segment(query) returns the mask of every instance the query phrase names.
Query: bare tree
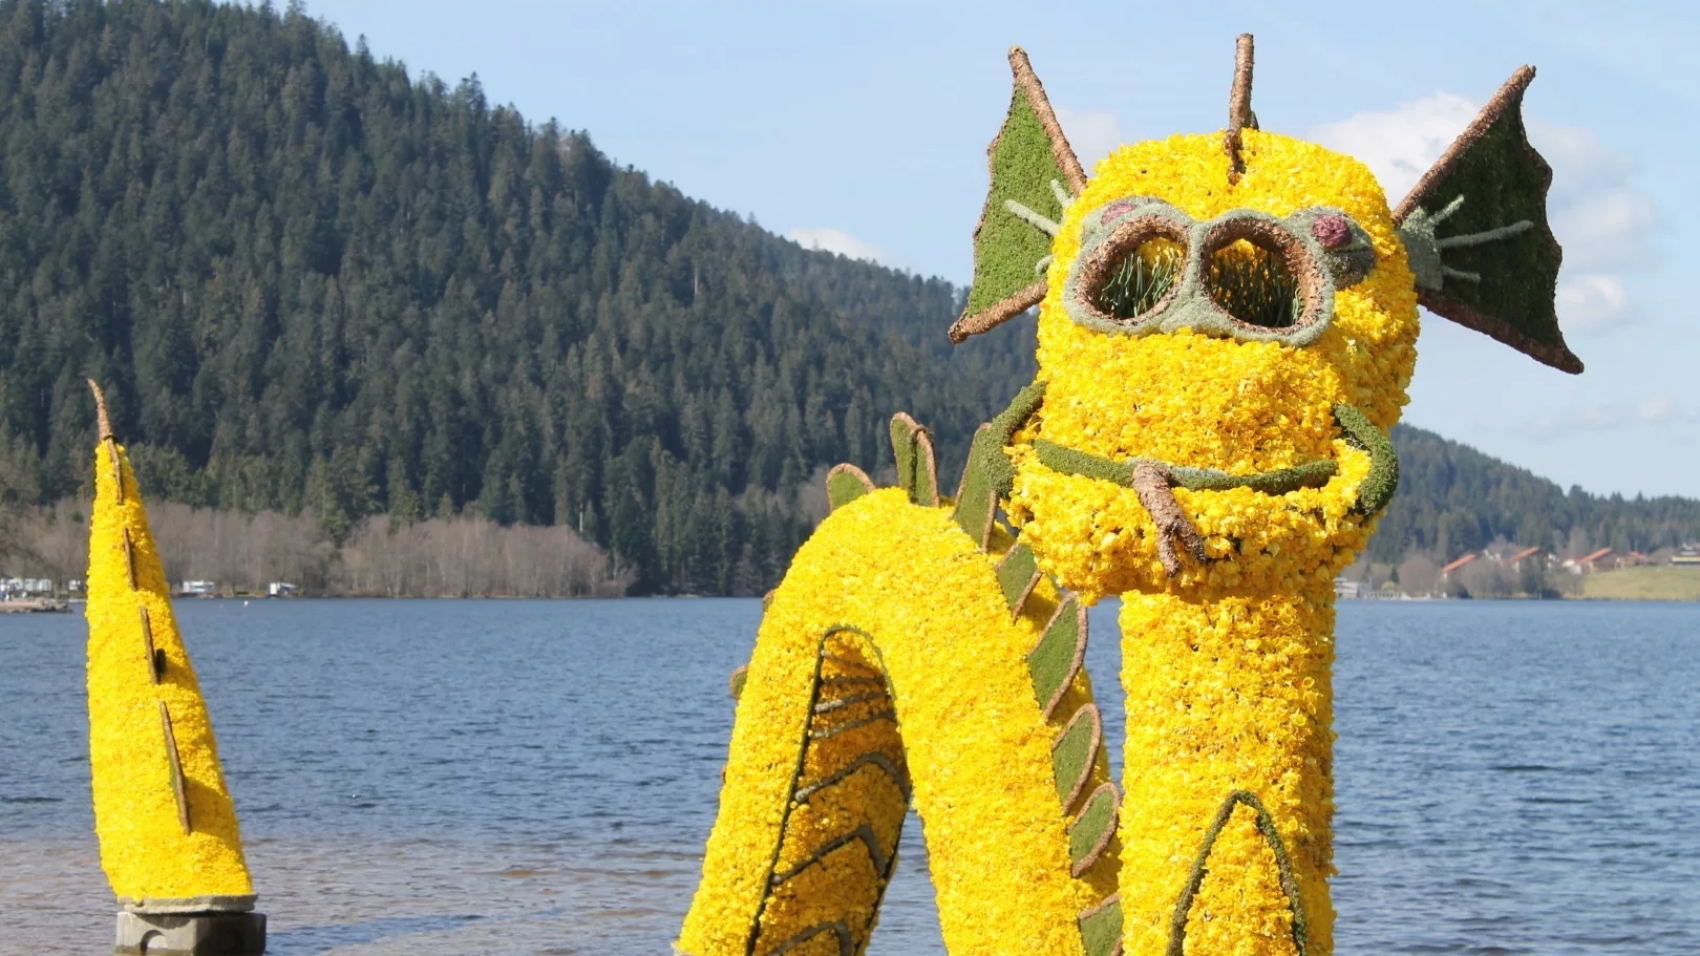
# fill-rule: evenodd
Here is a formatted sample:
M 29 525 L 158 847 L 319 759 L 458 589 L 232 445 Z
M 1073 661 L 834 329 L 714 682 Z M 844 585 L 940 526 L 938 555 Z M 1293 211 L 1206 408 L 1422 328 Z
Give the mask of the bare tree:
M 635 577 L 631 570 L 617 566 L 607 554 L 566 527 L 503 526 L 473 515 L 434 520 L 404 525 L 382 517 L 368 518 L 352 532 L 342 551 L 338 579 L 347 593 L 395 596 L 516 597 L 619 596 Z
M 168 581 L 213 580 L 226 590 L 263 594 L 271 581 L 290 582 L 306 592 L 381 596 L 524 597 L 620 596 L 636 575 L 567 527 L 503 526 L 474 515 L 406 524 L 381 515 L 368 518 L 351 533 L 340 553 L 333 547 L 310 512 L 289 516 L 270 511 L 254 514 L 160 502 L 149 506 L 150 525 Z M 16 546 L 0 557 L 0 571 L 21 576 L 45 576 L 61 582 L 84 575 L 88 560 L 87 504 L 68 498 L 51 507 L 28 510 L 15 521 Z
M 1398 579 L 1402 590 L 1408 594 L 1430 594 L 1437 591 L 1440 577 L 1440 565 L 1436 560 L 1426 554 L 1414 553 L 1407 557 L 1398 567 Z

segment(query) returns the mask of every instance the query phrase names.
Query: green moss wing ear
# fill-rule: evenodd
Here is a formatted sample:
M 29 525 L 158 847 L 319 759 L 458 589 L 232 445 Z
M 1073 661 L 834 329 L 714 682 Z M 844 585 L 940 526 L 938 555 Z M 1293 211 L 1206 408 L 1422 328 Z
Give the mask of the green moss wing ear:
M 1536 72 L 1526 65 L 1513 74 L 1463 133 L 1392 213 L 1408 252 L 1420 303 L 1432 312 L 1490 336 L 1546 364 L 1570 373 L 1580 373 L 1584 365 L 1565 345 L 1553 303 L 1562 252 L 1547 223 L 1546 199 L 1552 176 L 1550 166 L 1528 142 L 1521 115 L 1522 96 Z
M 1009 112 L 999 133 L 987 149 L 992 184 L 975 235 L 975 271 L 964 314 L 950 327 L 949 336 L 955 343 L 996 326 L 1038 303 L 1047 291 L 1043 271 L 1064 205 L 1085 186 L 1086 176 L 1066 138 L 1024 51 L 1017 47 L 1009 52 L 1015 86 Z

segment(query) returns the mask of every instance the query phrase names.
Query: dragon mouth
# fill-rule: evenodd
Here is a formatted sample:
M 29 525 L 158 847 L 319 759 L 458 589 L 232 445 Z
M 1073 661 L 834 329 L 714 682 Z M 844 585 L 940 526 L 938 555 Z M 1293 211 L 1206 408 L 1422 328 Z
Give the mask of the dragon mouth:
M 1337 476 L 1340 466 L 1334 459 L 1317 460 L 1286 468 L 1240 476 L 1214 469 L 1172 465 L 1149 459 L 1114 460 L 1036 438 L 1030 442 L 1041 465 L 1055 472 L 1108 481 L 1133 489 L 1158 528 L 1156 553 L 1171 578 L 1181 570 L 1180 555 L 1184 553 L 1202 565 L 1207 561 L 1203 540 L 1172 494 L 1175 487 L 1198 491 L 1224 491 L 1241 488 L 1276 497 L 1299 489 L 1323 487 Z M 1333 407 L 1334 418 L 1346 443 L 1369 454 L 1371 469 L 1358 488 L 1352 511 L 1369 517 L 1380 513 L 1390 501 L 1398 482 L 1398 458 L 1386 433 L 1379 430 L 1359 408 L 1339 403 Z
M 1117 461 L 1041 439 L 1031 442 L 1040 463 L 1054 472 L 1109 481 L 1131 488 L 1136 488 L 1136 477 L 1142 466 L 1154 466 L 1169 476 L 1170 486 L 1197 491 L 1222 491 L 1243 488 L 1270 495 L 1279 495 L 1303 488 L 1316 488 L 1327 484 L 1338 472 L 1338 463 L 1331 459 L 1318 460 L 1291 467 L 1245 475 L 1237 475 L 1215 469 L 1173 465 L 1165 462 L 1139 458 Z
M 1157 526 L 1157 554 L 1171 578 L 1181 570 L 1180 556 L 1183 552 L 1201 565 L 1208 561 L 1203 540 L 1174 497 L 1173 489 L 1224 491 L 1243 487 L 1271 496 L 1327 485 L 1340 474 L 1337 460 L 1318 460 L 1287 468 L 1240 476 L 1213 469 L 1170 465 L 1147 459 L 1115 461 L 1032 436 L 1025 440 L 1034 451 L 1040 465 L 1056 473 L 1106 480 L 1132 489 Z M 1369 470 L 1353 490 L 1352 514 L 1372 519 L 1387 507 L 1398 485 L 1398 457 L 1390 439 L 1360 408 L 1342 403 L 1331 407 L 1342 440 L 1369 456 Z M 995 501 L 1009 498 L 1016 473 L 1003 453 L 1017 442 L 1016 434 L 1039 411 L 1047 384 L 1041 380 L 1020 391 L 1006 410 L 977 432 L 972 455 L 983 456 L 987 482 L 999 482 L 987 490 Z
M 1275 496 L 1301 488 L 1324 486 L 1339 470 L 1334 460 L 1320 460 L 1289 468 L 1238 476 L 1214 469 L 1170 465 L 1150 459 L 1135 459 L 1119 462 L 1037 438 L 1031 443 L 1042 465 L 1059 473 L 1110 481 L 1132 489 L 1158 529 L 1156 540 L 1158 558 L 1170 577 L 1180 573 L 1182 553 L 1202 565 L 1208 561 L 1203 539 L 1172 493 L 1174 488 L 1217 491 L 1244 488 Z

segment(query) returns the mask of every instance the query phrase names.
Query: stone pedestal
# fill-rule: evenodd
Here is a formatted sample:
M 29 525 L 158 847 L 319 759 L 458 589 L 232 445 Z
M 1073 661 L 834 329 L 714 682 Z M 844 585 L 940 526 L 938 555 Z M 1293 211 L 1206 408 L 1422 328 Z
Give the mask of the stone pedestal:
M 251 912 L 225 912 L 166 914 L 147 914 L 124 911 L 118 913 L 115 953 L 151 956 L 261 956 L 265 949 L 265 915 Z

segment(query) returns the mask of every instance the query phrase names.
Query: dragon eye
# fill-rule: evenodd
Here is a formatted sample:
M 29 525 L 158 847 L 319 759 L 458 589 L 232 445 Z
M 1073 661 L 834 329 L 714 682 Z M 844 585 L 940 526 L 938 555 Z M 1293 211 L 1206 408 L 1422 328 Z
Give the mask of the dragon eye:
M 1089 255 L 1082 264 L 1079 277 L 1081 297 L 1097 318 L 1128 328 L 1161 310 L 1172 298 L 1186 269 L 1187 237 L 1184 228 L 1166 217 L 1151 215 L 1128 216 L 1124 211 L 1111 236 Z
M 1206 238 L 1203 284 L 1212 302 L 1236 324 L 1262 329 L 1293 330 L 1313 324 L 1323 312 L 1323 281 L 1319 265 L 1301 241 L 1272 221 L 1255 218 L 1234 218 L 1219 223 Z
M 1145 241 L 1126 253 L 1111 267 L 1103 284 L 1091 296 L 1092 304 L 1101 312 L 1114 319 L 1135 319 L 1151 311 L 1164 300 L 1181 275 L 1185 260 L 1185 246 L 1171 239 L 1158 237 Z

